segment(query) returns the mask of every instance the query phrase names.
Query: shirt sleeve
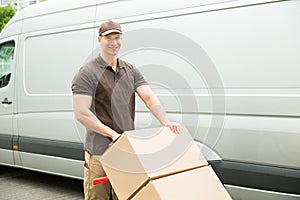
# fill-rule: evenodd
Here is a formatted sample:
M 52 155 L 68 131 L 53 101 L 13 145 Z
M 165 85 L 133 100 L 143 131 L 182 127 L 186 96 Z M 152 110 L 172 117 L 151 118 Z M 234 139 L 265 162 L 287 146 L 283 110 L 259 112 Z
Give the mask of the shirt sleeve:
M 148 83 L 143 76 L 139 70 L 135 67 L 133 69 L 134 79 L 134 81 L 135 91 L 139 86 L 144 85 L 148 85 Z
M 81 68 L 74 77 L 72 81 L 71 87 L 73 95 L 75 94 L 79 94 L 84 95 L 93 96 L 94 94 L 95 89 L 94 82 L 92 79 L 91 74 L 86 70 L 82 68 Z

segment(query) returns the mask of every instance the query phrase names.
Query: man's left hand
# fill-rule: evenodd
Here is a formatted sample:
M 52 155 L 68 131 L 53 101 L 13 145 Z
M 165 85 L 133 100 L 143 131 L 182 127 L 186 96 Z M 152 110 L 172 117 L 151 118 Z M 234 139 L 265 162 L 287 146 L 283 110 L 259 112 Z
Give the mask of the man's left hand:
M 175 133 L 176 134 L 178 134 L 180 131 L 180 124 L 175 122 L 169 122 L 167 123 L 163 126 L 169 127 L 171 131 Z

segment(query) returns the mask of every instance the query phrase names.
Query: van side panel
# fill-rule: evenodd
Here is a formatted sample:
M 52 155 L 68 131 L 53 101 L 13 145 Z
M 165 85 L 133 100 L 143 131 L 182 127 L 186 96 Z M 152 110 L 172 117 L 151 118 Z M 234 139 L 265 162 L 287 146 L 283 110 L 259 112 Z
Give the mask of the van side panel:
M 167 29 L 185 35 L 203 48 L 214 64 L 223 82 L 225 94 L 225 105 L 226 121 L 218 139 L 215 144 L 209 144 L 223 159 L 293 168 L 299 168 L 300 162 L 296 155 L 300 153 L 297 142 L 300 138 L 299 131 L 300 109 L 299 105 L 300 79 L 298 79 L 300 59 L 296 52 L 300 52 L 300 29 L 298 25 L 300 18 L 299 13 L 300 1 L 285 1 L 274 3 L 196 13 L 165 18 L 161 17 L 156 19 L 137 22 L 124 22 L 124 27 L 128 31 L 145 28 Z M 189 63 L 181 61 L 176 56 L 165 51 L 160 51 L 141 47 L 136 51 L 128 52 L 124 58 L 143 69 L 147 66 L 159 65 L 168 67 L 176 72 L 187 81 L 193 93 L 190 97 L 184 93 L 185 88 L 175 85 L 170 92 L 160 88 L 154 89 L 168 112 L 178 115 L 177 119 L 181 120 L 184 114 L 194 120 L 193 115 L 201 114 L 199 121 L 200 128 L 195 134 L 195 139 L 205 143 L 210 139 L 207 130 L 210 125 L 209 116 L 213 113 L 210 92 L 201 74 L 195 78 L 193 67 Z M 187 107 L 191 110 L 182 110 L 178 98 L 185 102 L 191 97 L 196 99 L 198 108 Z M 148 110 L 138 101 L 138 111 L 142 114 Z M 196 130 L 197 123 L 190 121 L 190 130 Z M 165 73 L 157 72 L 157 76 L 163 77 Z M 141 122 L 143 127 L 145 127 L 146 122 Z M 180 96 L 172 95 L 172 91 Z M 183 45 L 178 41 L 178 45 Z
M 17 101 L 18 114 L 16 120 L 18 125 L 19 145 L 21 159 L 23 167 L 78 178 L 83 177 L 82 163 L 83 159 L 83 155 L 84 129 L 75 119 L 72 106 L 71 81 L 77 70 L 81 67 L 93 50 L 93 46 L 95 38 L 93 26 L 95 7 L 86 7 L 81 9 L 77 8 L 73 11 L 51 13 L 38 18 L 33 17 L 23 20 L 24 27 L 23 32 L 20 38 L 22 46 L 22 50 L 19 56 L 21 62 L 18 69 L 18 85 L 17 92 L 18 96 Z M 34 23 L 39 23 L 48 21 L 48 25 L 38 25 Z M 78 12 L 80 13 L 79 21 L 73 15 Z M 42 160 L 49 160 L 49 162 L 42 162 Z M 61 20 L 65 18 L 69 19 L 67 21 Z

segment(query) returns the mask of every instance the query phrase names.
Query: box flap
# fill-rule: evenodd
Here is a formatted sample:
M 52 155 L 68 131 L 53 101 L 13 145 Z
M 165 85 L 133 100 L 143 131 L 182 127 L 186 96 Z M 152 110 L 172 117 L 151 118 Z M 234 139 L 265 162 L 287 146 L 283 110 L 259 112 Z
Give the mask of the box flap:
M 134 196 L 131 200 L 142 200 L 149 199 L 153 200 L 170 199 L 187 199 L 191 200 L 208 199 L 214 199 L 231 200 L 231 198 L 211 167 L 209 166 L 204 167 L 192 170 L 151 181 Z

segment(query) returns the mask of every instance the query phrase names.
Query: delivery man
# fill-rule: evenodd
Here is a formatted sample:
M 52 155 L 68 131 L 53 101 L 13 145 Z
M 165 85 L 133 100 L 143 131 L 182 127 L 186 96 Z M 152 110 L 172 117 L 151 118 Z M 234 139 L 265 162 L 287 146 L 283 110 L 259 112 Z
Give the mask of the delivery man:
M 103 200 L 116 199 L 118 199 L 111 190 L 111 186 L 109 182 L 102 185 L 92 185 L 93 178 L 98 178 L 106 175 L 99 160 L 99 159 L 108 147 L 110 143 L 114 141 L 125 131 L 134 129 L 135 99 L 135 92 L 141 99 L 163 126 L 169 127 L 174 133 L 178 133 L 180 128 L 179 124 L 174 122 L 169 121 L 161 104 L 142 75 L 137 68 L 118 57 L 118 52 L 121 47 L 122 37 L 122 30 L 120 24 L 112 21 L 108 21 L 100 24 L 99 31 L 98 40 L 101 47 L 101 53 L 95 58 L 81 67 L 72 82 L 73 101 L 74 111 L 77 120 L 87 128 L 86 140 L 84 145 L 85 149 L 84 182 L 84 192 L 86 200 L 96 199 Z

